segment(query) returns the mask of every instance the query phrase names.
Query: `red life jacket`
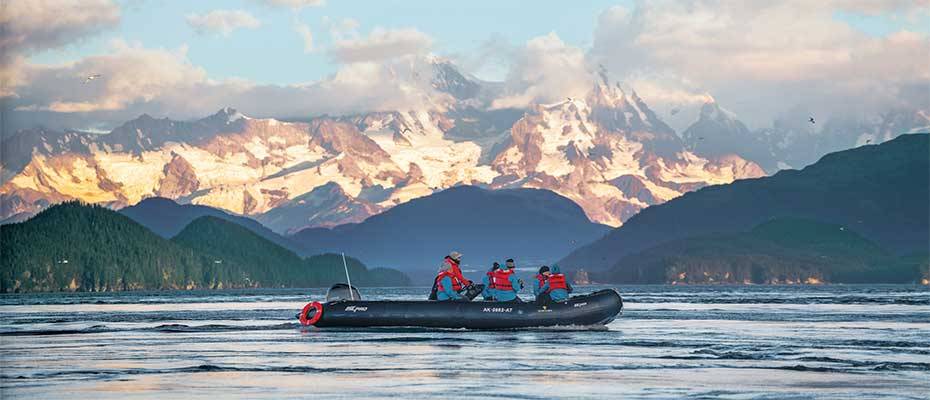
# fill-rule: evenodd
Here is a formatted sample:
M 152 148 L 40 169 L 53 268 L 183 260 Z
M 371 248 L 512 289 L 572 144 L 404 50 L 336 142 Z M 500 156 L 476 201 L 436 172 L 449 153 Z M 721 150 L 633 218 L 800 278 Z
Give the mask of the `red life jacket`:
M 549 276 L 549 287 L 548 292 L 558 289 L 567 289 L 567 285 L 565 275 L 561 273 L 554 273 Z
M 446 256 L 445 262 L 450 265 L 452 274 L 459 282 L 465 286 L 466 286 L 472 283 L 470 281 L 464 277 L 459 266 L 459 264 L 452 259 Z
M 444 277 L 450 277 L 452 284 L 452 289 L 457 292 L 461 291 L 464 286 L 459 278 L 449 271 L 441 271 L 438 275 L 435 280 L 437 287 L 437 291 L 446 291 L 441 282 Z
M 544 275 L 542 274 L 538 274 L 537 273 L 536 278 L 538 281 L 538 287 L 541 288 L 542 288 L 548 278 Z
M 510 291 L 514 290 L 509 278 L 512 274 L 510 270 L 503 268 L 492 273 L 492 277 L 491 282 L 496 290 Z
M 498 270 L 493 270 L 495 271 L 488 271 L 486 274 L 488 278 L 488 288 L 492 289 L 496 288 L 495 287 L 493 279 L 493 274 Z

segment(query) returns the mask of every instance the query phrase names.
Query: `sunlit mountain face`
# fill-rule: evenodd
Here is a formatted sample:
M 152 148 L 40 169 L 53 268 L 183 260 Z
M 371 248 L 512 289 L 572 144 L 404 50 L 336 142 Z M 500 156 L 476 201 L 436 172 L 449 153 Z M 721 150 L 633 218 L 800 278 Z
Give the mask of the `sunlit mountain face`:
M 105 134 L 37 130 L 20 132 L 4 141 L 4 148 L 21 156 L 5 158 L 2 217 L 34 213 L 51 204 L 73 198 L 122 208 L 154 195 L 252 216 L 279 232 L 293 232 L 306 227 L 330 226 L 359 221 L 403 202 L 461 184 L 498 188 L 546 188 L 576 201 L 593 221 L 616 226 L 646 206 L 658 204 L 703 186 L 765 175 L 755 162 L 730 153 L 704 157 L 696 154 L 663 122 L 635 92 L 628 94 L 607 80 L 592 82 L 587 96 L 549 104 L 533 104 L 527 109 L 492 109 L 482 96 L 496 87 L 464 75 L 448 62 L 434 62 L 432 84 L 447 101 L 440 107 L 315 118 L 300 122 L 252 118 L 228 107 L 200 120 L 179 121 L 142 115 Z

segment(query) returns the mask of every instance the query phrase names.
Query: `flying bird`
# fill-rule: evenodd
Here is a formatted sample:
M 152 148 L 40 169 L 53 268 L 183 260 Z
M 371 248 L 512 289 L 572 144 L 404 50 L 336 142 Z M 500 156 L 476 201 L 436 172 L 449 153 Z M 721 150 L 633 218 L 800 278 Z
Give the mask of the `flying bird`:
M 698 137 L 698 140 L 704 140 L 704 137 Z
M 815 124 L 815 121 L 813 117 L 811 117 L 813 116 L 809 117 L 809 122 L 813 124 Z
M 866 144 L 872 143 L 870 142 L 873 140 L 869 139 L 866 141 Z
M 678 108 L 674 108 L 670 110 L 670 115 L 675 115 L 681 110 Z
M 101 78 L 102 75 L 100 74 L 93 74 L 86 77 L 85 78 L 83 82 L 83 84 L 86 84 L 90 82 L 91 81 Z
M 412 131 L 408 128 L 403 128 L 405 129 L 401 132 L 403 133 L 410 132 Z
M 567 97 L 567 101 L 570 102 L 574 101 L 573 100 L 571 97 Z

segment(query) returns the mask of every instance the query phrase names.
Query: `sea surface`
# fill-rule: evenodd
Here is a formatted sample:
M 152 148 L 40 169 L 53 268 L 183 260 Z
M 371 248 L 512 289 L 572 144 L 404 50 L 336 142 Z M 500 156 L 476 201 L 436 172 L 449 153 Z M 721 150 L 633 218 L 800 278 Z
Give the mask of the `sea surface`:
M 607 326 L 503 331 L 412 329 L 320 329 L 300 327 L 293 317 L 308 300 L 322 300 L 324 289 L 297 289 L 197 292 L 158 292 L 1 295 L 0 305 L 0 398 L 125 399 L 129 398 L 190 399 L 261 398 L 511 398 L 530 399 L 553 398 L 857 398 L 930 399 L 930 290 L 925 286 L 615 286 L 626 300 L 623 315 Z M 410 299 L 426 297 L 427 288 L 362 289 L 363 298 Z M 603 286 L 579 287 L 578 292 L 591 292 Z

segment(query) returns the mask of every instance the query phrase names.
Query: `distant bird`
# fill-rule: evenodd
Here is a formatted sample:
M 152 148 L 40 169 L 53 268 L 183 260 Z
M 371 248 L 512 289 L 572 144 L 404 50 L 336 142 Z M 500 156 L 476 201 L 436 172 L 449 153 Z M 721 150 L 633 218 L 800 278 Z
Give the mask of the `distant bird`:
M 704 140 L 704 137 L 698 137 L 698 140 Z
M 809 122 L 813 124 L 815 124 L 815 120 L 812 116 L 810 117 L 809 118 Z
M 571 97 L 567 97 L 567 101 L 570 102 L 574 101 L 573 100 Z
M 401 132 L 403 133 L 410 132 L 412 131 L 408 128 L 403 128 L 405 129 Z
M 674 108 L 670 110 L 670 115 L 675 115 L 681 110 L 678 108 Z
M 222 260 L 214 260 L 214 263 L 217 264 L 222 264 Z
M 866 144 L 870 144 L 872 141 L 873 140 L 869 139 L 866 141 Z
M 85 78 L 83 82 L 83 84 L 86 84 L 94 80 L 101 78 L 103 76 L 100 74 L 93 74 L 86 77 Z
M 845 231 L 845 227 L 840 227 L 841 232 L 842 231 Z

